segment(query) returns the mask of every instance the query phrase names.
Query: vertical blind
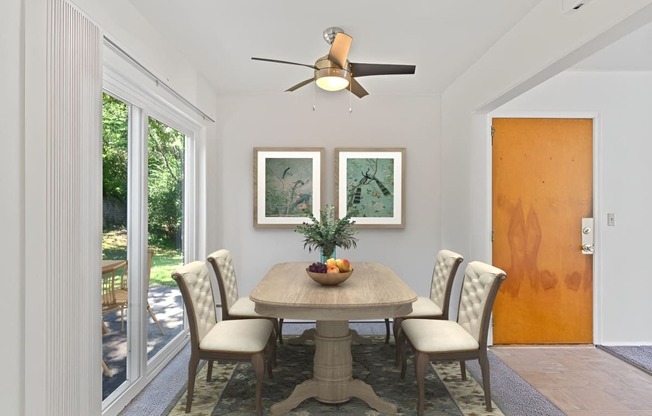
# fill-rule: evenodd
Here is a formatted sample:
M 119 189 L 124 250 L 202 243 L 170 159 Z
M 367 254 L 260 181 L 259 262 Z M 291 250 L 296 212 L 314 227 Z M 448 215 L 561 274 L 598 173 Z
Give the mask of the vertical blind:
M 44 261 L 46 265 L 44 318 L 46 322 L 45 353 L 46 408 L 49 415 L 99 415 L 101 408 L 100 301 L 99 290 L 101 247 L 101 148 L 102 38 L 98 27 L 65 0 L 48 0 L 46 106 L 46 225 L 46 253 L 34 257 L 35 261 Z

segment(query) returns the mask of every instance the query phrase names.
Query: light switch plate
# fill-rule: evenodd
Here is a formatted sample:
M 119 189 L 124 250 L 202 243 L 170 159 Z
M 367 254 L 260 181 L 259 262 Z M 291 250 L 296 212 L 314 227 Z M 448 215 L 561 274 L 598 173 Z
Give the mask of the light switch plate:
M 607 216 L 607 226 L 615 226 L 615 214 L 613 213 L 608 213 Z

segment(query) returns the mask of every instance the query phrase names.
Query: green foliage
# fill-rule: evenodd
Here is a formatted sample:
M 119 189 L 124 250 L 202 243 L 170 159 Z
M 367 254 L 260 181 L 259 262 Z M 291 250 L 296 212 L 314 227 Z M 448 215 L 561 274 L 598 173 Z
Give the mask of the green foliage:
M 162 247 L 180 247 L 182 231 L 185 135 L 178 131 L 150 117 L 148 124 L 148 226 L 150 244 Z M 107 94 L 103 94 L 103 198 L 110 201 L 126 210 L 127 200 L 128 168 L 128 145 L 129 111 L 127 104 Z M 105 213 L 105 231 L 126 227 L 126 218 L 116 218 Z
M 304 248 L 308 247 L 309 253 L 313 250 L 321 249 L 326 256 L 330 256 L 336 247 L 347 249 L 357 246 L 357 240 L 354 236 L 358 231 L 351 226 L 356 222 L 349 219 L 351 215 L 350 213 L 338 220 L 334 220 L 334 206 L 328 205 L 320 211 L 320 220 L 317 220 L 311 212 L 307 210 L 305 212 L 310 219 L 311 223 L 305 222 L 297 227 L 294 231 L 304 235 Z
M 126 104 L 114 98 L 107 94 L 103 94 L 103 198 L 112 198 L 125 204 L 127 201 L 127 148 L 128 132 L 128 109 Z
M 183 195 L 184 147 L 185 135 L 150 117 L 148 125 L 149 129 L 148 142 L 148 185 L 149 233 L 150 243 L 167 244 L 180 246 L 183 211 Z

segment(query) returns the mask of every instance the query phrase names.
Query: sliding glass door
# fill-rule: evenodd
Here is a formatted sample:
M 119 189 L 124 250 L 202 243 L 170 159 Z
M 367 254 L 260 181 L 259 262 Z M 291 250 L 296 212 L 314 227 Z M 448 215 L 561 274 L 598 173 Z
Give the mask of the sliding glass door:
M 151 116 L 154 110 L 134 103 L 128 99 L 105 93 L 103 99 L 103 214 L 102 326 L 97 329 L 102 331 L 103 408 L 118 399 L 130 386 L 146 377 L 151 368 L 164 361 L 175 343 L 179 345 L 184 327 L 184 313 L 181 295 L 171 276 L 173 269 L 184 262 L 188 219 L 185 194 L 190 184 L 186 171 L 189 167 L 187 149 L 192 138 L 161 115 Z

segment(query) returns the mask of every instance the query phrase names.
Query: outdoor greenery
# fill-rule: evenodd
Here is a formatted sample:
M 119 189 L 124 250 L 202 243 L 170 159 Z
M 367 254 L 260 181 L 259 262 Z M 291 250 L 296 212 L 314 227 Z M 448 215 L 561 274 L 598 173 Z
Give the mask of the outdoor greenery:
M 147 165 L 148 173 L 148 244 L 155 249 L 155 253 L 151 278 L 151 284 L 175 284 L 170 275 L 173 268 L 182 262 L 181 248 L 183 244 L 182 237 L 184 166 L 185 135 L 151 117 L 148 121 Z M 125 103 L 107 94 L 103 94 L 103 168 L 104 230 L 103 253 L 105 258 L 126 258 L 127 212 L 129 108 Z
M 356 222 L 351 220 L 350 221 L 351 213 L 338 220 L 334 220 L 334 206 L 327 205 L 320 210 L 320 220 L 317 220 L 311 212 L 306 209 L 305 214 L 311 219 L 310 223 L 306 222 L 296 227 L 295 231 L 304 236 L 304 248 L 308 248 L 309 252 L 318 249 L 322 251 L 327 258 L 331 256 L 336 247 L 347 249 L 357 246 L 357 240 L 354 236 L 358 231 L 351 226 Z

